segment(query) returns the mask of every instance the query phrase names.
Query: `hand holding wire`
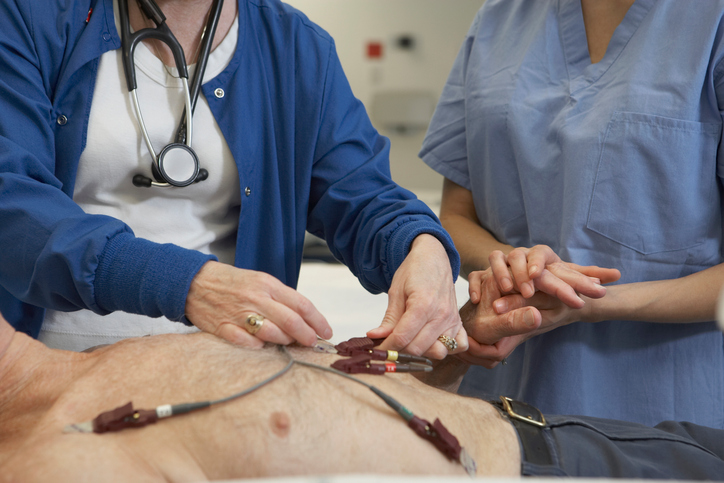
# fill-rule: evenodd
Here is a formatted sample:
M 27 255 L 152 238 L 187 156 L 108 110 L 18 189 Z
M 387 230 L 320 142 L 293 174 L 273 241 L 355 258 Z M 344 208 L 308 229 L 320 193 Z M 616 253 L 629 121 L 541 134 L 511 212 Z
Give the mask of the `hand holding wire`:
M 332 330 L 327 321 L 308 299 L 295 290 L 285 285 L 272 276 L 262 272 L 239 269 L 232 266 L 216 262 L 207 262 L 193 279 L 186 301 L 186 317 L 197 327 L 239 345 L 257 348 L 268 342 L 284 345 L 296 342 L 309 347 L 316 342 L 317 336 L 327 339 L 332 336 Z M 253 330 L 251 324 L 254 319 Z
M 423 355 L 436 359 L 442 359 L 450 353 L 467 350 L 467 336 L 460 320 L 449 258 L 442 244 L 431 235 L 424 234 L 417 237 L 413 242 L 409 253 L 394 275 L 389 292 L 389 304 L 381 325 L 366 334 L 372 338 L 385 338 L 381 349 L 402 350 L 410 354 Z M 445 335 L 457 341 L 457 349 L 451 350 L 438 339 L 441 335 Z

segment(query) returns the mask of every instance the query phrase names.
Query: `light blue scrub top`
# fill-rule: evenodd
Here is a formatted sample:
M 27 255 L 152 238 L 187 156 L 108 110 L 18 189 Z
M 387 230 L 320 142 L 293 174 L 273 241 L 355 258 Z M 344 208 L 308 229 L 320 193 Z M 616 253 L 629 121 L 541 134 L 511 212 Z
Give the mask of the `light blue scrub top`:
M 429 166 L 472 192 L 480 223 L 500 240 L 515 246 L 550 245 L 564 260 L 621 269 L 623 283 L 681 277 L 722 263 L 722 109 L 724 105 L 724 1 L 637 0 L 613 35 L 605 57 L 597 64 L 590 63 L 580 0 L 487 0 L 475 19 L 447 82 L 420 154 Z M 488 370 L 476 366 L 464 380 L 462 391 L 467 394 L 504 394 L 533 403 L 546 413 L 589 415 L 655 424 L 665 419 L 684 420 L 724 429 L 724 340 L 714 323 L 670 324 L 611 321 L 595 324 L 576 323 L 537 337 L 517 348 L 507 365 Z

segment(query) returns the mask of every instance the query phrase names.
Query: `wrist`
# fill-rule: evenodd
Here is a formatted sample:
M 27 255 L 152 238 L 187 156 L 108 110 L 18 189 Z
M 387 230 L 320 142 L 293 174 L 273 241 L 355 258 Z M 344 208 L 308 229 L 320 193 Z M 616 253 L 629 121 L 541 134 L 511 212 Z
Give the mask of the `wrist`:
M 606 312 L 606 307 L 609 303 L 611 295 L 611 287 L 607 287 L 607 293 L 601 299 L 595 299 L 583 296 L 581 296 L 585 303 L 584 307 L 580 309 L 580 322 L 595 323 L 610 319 Z
M 419 259 L 435 255 L 438 265 L 444 259 L 452 274 L 452 279 L 456 280 L 459 273 L 460 263 L 459 255 L 452 240 L 447 232 L 438 224 L 431 220 L 427 222 L 404 222 L 394 230 L 387 241 L 386 254 L 386 262 L 384 266 L 385 278 L 387 286 L 384 290 L 388 289 L 396 272 L 407 258 L 413 256 Z
M 434 236 L 428 233 L 421 233 L 415 237 L 410 245 L 410 253 L 414 250 L 423 250 L 427 249 L 436 251 L 443 255 L 447 258 L 445 249 L 440 241 Z
M 430 386 L 456 394 L 463 378 L 470 366 L 468 363 L 453 355 L 452 355 L 433 363 L 433 371 L 428 373 L 413 373 L 418 380 Z
M 474 321 L 476 309 L 476 305 L 472 303 L 469 299 L 459 310 L 459 314 L 464 328 L 470 335 L 471 331 L 470 323 Z
M 214 293 L 216 289 L 212 288 L 213 280 L 217 278 L 216 271 L 221 262 L 211 260 L 203 264 L 192 279 L 187 294 L 185 302 L 185 314 L 189 315 L 194 313 L 196 303 L 201 300 L 207 298 L 210 293 Z

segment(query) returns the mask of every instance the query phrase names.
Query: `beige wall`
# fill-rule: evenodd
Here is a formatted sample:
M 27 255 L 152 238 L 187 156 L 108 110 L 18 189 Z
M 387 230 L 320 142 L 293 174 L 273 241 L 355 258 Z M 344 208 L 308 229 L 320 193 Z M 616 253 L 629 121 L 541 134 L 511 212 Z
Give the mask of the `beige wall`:
M 302 11 L 334 37 L 342 64 L 355 94 L 366 106 L 376 127 L 392 140 L 391 165 L 393 178 L 399 183 L 434 204 L 443 179 L 420 161 L 417 155 L 424 136 L 424 130 L 403 135 L 386 129 L 376 120 L 371 107 L 376 94 L 386 92 L 416 92 L 429 96 L 434 104 L 439 96 L 450 69 L 475 14 L 484 0 L 285 0 Z M 379 60 L 366 59 L 366 45 L 370 40 L 383 43 L 384 56 Z M 411 51 L 396 47 L 395 40 L 402 34 L 415 38 L 415 46 Z

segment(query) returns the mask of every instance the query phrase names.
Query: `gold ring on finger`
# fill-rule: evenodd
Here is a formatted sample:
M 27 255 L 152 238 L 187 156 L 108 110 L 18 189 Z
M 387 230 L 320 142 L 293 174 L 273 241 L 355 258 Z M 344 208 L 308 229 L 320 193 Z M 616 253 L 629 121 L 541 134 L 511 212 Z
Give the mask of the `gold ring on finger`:
M 265 319 L 264 315 L 256 314 L 250 314 L 246 319 L 244 324 L 244 328 L 252 335 L 254 335 L 261 329 Z
M 458 342 L 453 338 L 447 335 L 439 335 L 438 340 L 446 347 L 448 351 L 453 351 L 458 348 Z

